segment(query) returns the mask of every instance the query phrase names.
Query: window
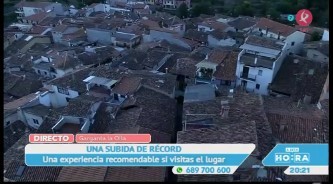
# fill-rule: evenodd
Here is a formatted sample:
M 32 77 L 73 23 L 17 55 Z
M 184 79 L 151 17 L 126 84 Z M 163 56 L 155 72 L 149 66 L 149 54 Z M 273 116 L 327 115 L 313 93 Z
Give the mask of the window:
M 261 31 L 263 30 L 259 28 L 259 31 Z
M 39 125 L 39 124 L 38 120 L 34 119 L 33 118 L 33 123 L 37 125 Z
M 292 41 L 291 46 L 294 46 L 295 44 L 295 42 L 293 42 Z
M 313 54 L 313 58 L 317 58 L 319 56 L 317 54 Z
M 40 70 L 38 70 L 38 74 L 41 74 Z
M 262 72 L 264 71 L 260 70 L 258 72 L 259 77 L 260 76 L 262 76 Z
M 58 92 L 62 94 L 69 95 L 69 91 L 68 90 L 64 88 L 58 87 Z
M 70 98 L 66 98 L 66 101 L 69 102 L 70 100 Z
M 47 72 L 44 72 L 45 75 L 47 75 Z
M 7 127 L 10 123 L 10 121 L 7 121 L 6 124 Z
M 258 89 L 260 89 L 260 84 L 256 84 L 256 89 L 260 90 Z

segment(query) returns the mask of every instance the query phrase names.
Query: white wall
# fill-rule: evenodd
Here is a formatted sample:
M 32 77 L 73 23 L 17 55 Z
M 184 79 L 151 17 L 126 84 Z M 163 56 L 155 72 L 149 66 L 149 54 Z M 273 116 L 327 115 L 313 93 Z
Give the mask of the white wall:
M 212 31 L 215 29 L 212 29 L 206 26 L 200 25 L 198 25 L 198 31 L 203 31 L 201 30 L 202 28 L 204 32 Z
M 210 35 L 208 35 L 208 45 L 211 47 L 226 46 L 232 46 L 236 44 L 236 40 L 235 40 L 231 38 L 230 38 L 223 40 L 224 39 L 220 40 L 219 40 Z
M 64 70 L 56 69 L 56 73 L 52 73 L 52 75 L 56 75 L 56 78 L 59 78 L 72 71 L 73 71 L 73 68 L 71 68 Z
M 39 9 L 31 7 L 23 7 L 23 10 L 25 17 L 33 15 L 39 12 L 41 12 L 44 10 L 40 8 Z
M 296 53 L 294 54 L 298 54 L 300 53 L 303 46 L 303 44 L 305 37 L 305 33 L 298 31 L 297 31 L 293 33 L 287 37 L 285 41 L 287 42 L 287 48 L 286 48 L 287 50 L 290 49 L 288 53 L 291 52 Z M 294 44 L 292 47 L 292 42 L 294 42 Z
M 57 86 L 52 85 L 52 89 L 54 90 L 57 102 L 57 106 L 62 107 L 67 106 L 68 104 L 67 100 L 65 99 L 67 98 L 71 98 L 71 99 L 76 97 L 80 95 L 77 93 L 79 92 L 68 89 L 69 95 L 66 95 L 58 92 L 58 90 Z
M 30 126 L 36 129 L 38 129 L 41 124 L 43 123 L 43 119 L 42 117 L 31 114 L 24 112 L 25 117 L 26 119 L 26 123 Z M 33 120 L 34 119 L 38 120 L 38 123 L 40 124 L 35 124 Z
M 322 41 L 329 41 L 329 31 L 328 30 L 324 30 L 323 36 L 322 37 Z
M 10 122 L 9 125 L 18 120 L 19 120 L 19 118 L 17 112 L 14 113 L 10 115 L 5 118 L 4 119 L 4 127 L 5 127 L 9 126 L 5 124 L 8 122 Z

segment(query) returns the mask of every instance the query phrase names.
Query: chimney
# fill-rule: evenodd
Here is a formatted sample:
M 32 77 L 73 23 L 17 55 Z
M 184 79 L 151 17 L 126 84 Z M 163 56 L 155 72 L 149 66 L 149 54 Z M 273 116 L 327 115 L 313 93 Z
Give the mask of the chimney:
M 266 36 L 268 33 L 269 28 L 267 26 L 266 28 Z
M 230 109 L 228 101 L 225 101 L 221 100 L 221 114 L 220 112 L 221 118 L 228 118 L 229 109 Z
M 258 64 L 257 63 L 258 58 L 256 56 L 254 63 L 254 64 Z
M 206 60 L 208 60 L 208 56 L 209 57 L 207 53 L 205 59 Z
M 26 77 L 26 75 L 23 75 L 22 78 L 24 81 Z
M 278 41 L 280 38 L 281 32 L 279 30 L 278 35 Z
M 165 73 L 168 73 L 168 68 L 165 68 Z

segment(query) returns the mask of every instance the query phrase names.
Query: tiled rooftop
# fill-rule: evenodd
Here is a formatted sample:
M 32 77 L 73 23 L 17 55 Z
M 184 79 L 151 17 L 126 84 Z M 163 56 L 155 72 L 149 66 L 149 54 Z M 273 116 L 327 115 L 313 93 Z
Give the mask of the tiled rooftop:
M 277 34 L 280 32 L 282 36 L 286 37 L 290 35 L 296 31 L 296 29 L 290 26 L 274 21 L 267 18 L 260 18 L 260 19 L 256 25 L 255 27 L 259 28 L 263 30 L 269 29 L 269 31 L 274 33 Z
M 228 55 L 217 68 L 215 73 L 213 75 L 215 78 L 225 80 L 235 81 L 236 79 L 236 71 L 238 54 L 240 54 L 237 52 L 230 52 Z
M 281 50 L 282 49 L 284 45 L 283 44 L 279 44 L 277 40 L 272 39 L 264 37 L 257 36 L 253 35 L 251 35 L 246 39 L 245 43 L 248 44 L 261 47 L 277 50 Z
M 56 181 L 59 182 L 103 182 L 107 169 L 107 167 L 63 167 L 60 172 L 58 177 Z
M 112 93 L 118 93 L 116 94 L 126 95 L 133 94 L 139 87 L 141 83 L 141 78 L 137 77 L 123 77 L 116 85 L 112 90 Z
M 308 60 L 304 58 L 298 57 L 287 56 L 284 61 L 274 79 L 270 87 L 270 89 L 284 94 L 288 94 L 292 96 L 295 101 L 302 100 L 305 95 L 311 96 L 311 103 L 317 103 L 322 91 L 325 82 L 328 74 L 328 69 L 327 65 L 321 65 L 321 63 L 316 62 Z M 309 74 L 310 70 L 313 70 L 313 75 Z M 295 60 L 299 62 L 295 64 Z
M 173 67 L 171 68 L 170 72 L 173 73 L 182 75 L 187 76 L 191 78 L 194 78 L 196 75 L 196 64 L 200 62 L 193 60 L 189 58 L 179 58 L 181 59 L 177 59 L 177 61 Z

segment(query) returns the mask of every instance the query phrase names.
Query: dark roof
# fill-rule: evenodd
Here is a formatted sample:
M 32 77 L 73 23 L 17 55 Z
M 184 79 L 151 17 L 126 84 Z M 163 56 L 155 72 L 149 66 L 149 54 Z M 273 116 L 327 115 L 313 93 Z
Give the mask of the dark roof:
M 44 8 L 54 3 L 52 2 L 33 2 L 25 1 L 21 1 L 14 6 L 17 8 L 29 7 L 38 8 Z
M 220 64 L 227 56 L 229 53 L 229 51 L 222 49 L 216 48 L 211 52 L 210 52 L 207 61 L 206 59 L 202 61 L 204 61 L 211 62 L 216 64 Z
M 36 132 L 39 133 L 53 133 L 52 131 L 52 127 L 57 123 L 61 116 L 64 109 L 65 108 L 60 108 L 54 109 L 48 110 L 50 111 L 48 115 L 45 118 L 43 122 L 39 127 Z
M 278 22 L 271 20 L 267 18 L 261 18 L 258 22 L 255 27 L 258 28 L 265 30 L 268 28 L 270 32 L 272 32 L 276 34 L 280 34 L 278 33 L 280 32 L 282 36 L 286 37 L 290 35 L 296 31 L 296 29 L 295 28 Z
M 5 110 L 16 109 L 19 107 L 20 107 L 28 103 L 34 99 L 36 99 L 38 96 L 38 94 L 33 93 L 31 94 L 30 94 L 18 99 L 16 99 L 8 103 L 6 103 L 4 104 L 4 108 Z
M 8 126 L 4 128 L 4 152 L 5 152 L 19 140 L 26 132 L 26 131 L 30 131 L 29 130 L 26 125 L 22 121 L 18 120 L 14 122 L 13 122 Z M 16 110 L 15 111 L 16 113 Z
M 32 65 L 31 59 L 31 55 L 29 54 L 16 54 L 12 56 L 11 56 L 9 60 L 6 63 L 5 61 L 5 66 L 10 67 L 24 67 L 21 69 L 29 70 Z
M 258 140 L 258 146 L 260 154 L 264 157 L 272 148 L 272 134 L 269 123 L 265 118 L 265 114 L 263 109 L 262 100 L 260 96 L 254 94 L 246 93 L 238 89 L 234 91 L 234 98 L 218 97 L 214 100 L 197 102 L 188 103 L 184 103 L 183 113 L 186 117 L 187 121 L 192 121 L 205 119 L 209 118 L 213 118 L 214 124 L 223 126 L 226 124 L 235 124 L 245 122 L 249 122 L 254 121 L 256 124 Z M 221 110 L 221 100 L 228 100 L 230 109 L 228 114 L 228 118 L 223 119 L 220 114 Z M 185 114 L 209 114 L 206 116 L 198 116 L 192 115 L 190 116 Z
M 277 43 L 277 40 L 264 37 L 257 36 L 253 35 L 250 35 L 245 41 L 246 44 L 254 45 L 255 46 L 267 48 L 271 49 L 280 50 L 282 49 L 284 45 L 280 44 Z
M 304 95 L 311 96 L 311 103 L 317 103 L 322 91 L 325 82 L 328 74 L 328 69 L 326 64 L 323 65 L 320 63 L 308 60 L 304 58 L 298 57 L 287 56 L 284 61 L 274 79 L 270 87 L 271 90 L 285 94 L 291 95 L 295 101 L 303 100 Z M 294 63 L 295 59 L 299 63 Z M 312 72 L 314 74 L 308 74 Z
M 272 59 L 267 57 L 256 55 L 258 56 L 256 56 L 252 54 L 244 53 L 240 58 L 240 62 L 246 65 L 256 67 L 262 67 L 272 69 L 275 61 L 275 59 Z M 255 57 L 257 57 L 257 63 L 255 63 Z
M 246 17 L 240 17 L 232 21 L 228 22 L 228 26 L 229 25 L 237 29 L 244 29 L 249 28 L 255 25 L 257 23 L 252 19 L 254 18 L 250 19 Z
M 45 116 L 49 114 L 50 112 L 49 107 L 39 104 L 34 106 L 28 107 L 23 109 L 24 111 L 24 112 L 38 116 L 44 117 Z
M 174 129 L 176 110 L 176 101 L 168 96 L 157 92 L 151 89 L 145 87 L 141 87 L 136 94 L 137 99 L 136 104 L 142 108 L 137 124 L 142 127 L 151 129 L 170 134 L 174 133 Z
M 138 77 L 123 77 L 116 85 L 112 90 L 112 93 L 115 93 L 123 95 L 129 95 L 134 93 L 139 87 L 142 79 Z
M 316 42 L 308 42 L 304 43 L 304 48 L 307 49 L 313 49 L 317 50 L 323 54 L 329 57 L 329 41 L 320 41 Z
M 35 25 L 30 29 L 29 34 L 41 34 L 49 28 L 50 27 L 46 27 Z
M 68 55 L 59 55 L 54 57 L 53 56 L 52 67 L 53 67 L 60 70 L 74 69 L 75 67 L 80 65 L 80 60 L 79 60 L 76 58 L 72 57 Z
M 178 59 L 183 58 L 188 56 L 188 54 L 177 53 L 173 54 L 170 58 L 169 57 L 166 61 L 159 69 L 158 71 L 160 72 L 164 72 L 164 73 L 166 72 L 166 68 L 169 70 L 167 71 L 171 71 L 173 67 L 174 67 L 177 62 Z
M 58 16 L 54 17 L 47 17 L 40 22 L 39 21 L 39 25 L 44 26 L 49 26 L 53 24 L 55 25 L 59 23 L 59 21 L 63 19 L 65 17 L 61 17 Z
M 175 64 L 171 69 L 170 72 L 173 73 L 183 75 L 188 77 L 193 78 L 196 76 L 196 64 L 200 62 L 189 58 L 180 58 L 179 60 L 178 58 Z
M 54 27 L 52 31 L 55 32 L 61 32 L 61 33 L 65 31 L 68 27 L 71 27 L 68 25 L 63 24 L 59 25 L 56 25 L 58 26 Z
M 164 182 L 166 172 L 166 168 L 164 167 L 108 167 L 108 170 L 105 177 L 105 181 L 108 182 L 134 182 L 132 181 L 139 182 Z
M 68 74 L 62 77 L 54 79 L 48 82 L 49 84 L 54 85 L 58 87 L 66 88 L 68 87 L 73 90 L 75 90 L 79 92 L 85 92 L 86 90 L 86 84 L 82 81 L 88 77 L 89 77 L 89 73 L 93 71 L 91 70 L 93 69 L 87 68 L 78 71 L 72 74 Z
M 16 79 L 13 85 L 6 91 L 5 92 L 11 95 L 19 98 L 38 91 L 43 85 L 41 81 L 40 80 L 36 80 L 36 78 L 20 77 L 17 78 L 19 79 Z M 5 82 L 10 80 L 8 80 L 5 76 L 4 80 Z
M 326 143 L 328 142 L 328 123 L 326 120 L 326 113 L 318 109 L 316 105 L 312 104 L 306 104 L 294 102 L 291 98 L 287 97 L 274 97 L 264 96 L 264 106 L 268 120 L 271 124 L 274 136 L 281 142 L 294 143 L 304 143 L 306 142 L 313 143 L 317 142 Z
M 145 52 L 138 51 L 134 50 L 131 50 L 124 56 L 120 59 L 121 65 L 122 66 L 132 70 L 139 70 L 144 69 L 143 63 L 147 56 L 147 53 Z
M 135 38 L 138 37 L 137 35 L 133 34 L 118 32 L 117 31 L 114 35 L 114 37 L 115 37 L 117 41 L 123 41 L 127 42 L 130 41 Z
M 48 12 L 39 12 L 41 13 L 37 13 L 26 17 L 23 17 L 24 20 L 34 21 L 38 22 L 41 21 L 46 18 L 49 14 Z
M 235 52 L 233 51 L 228 54 L 228 55 L 217 67 L 215 72 L 213 75 L 215 78 L 223 80 L 227 80 L 234 81 L 236 80 L 236 76 L 237 60 L 239 52 Z
M 90 95 L 81 95 L 77 97 L 70 100 L 67 106 L 65 107 L 63 112 L 62 115 L 67 116 L 81 117 L 85 117 L 90 114 L 89 113 L 89 112 L 93 104 L 97 103 L 97 102 L 101 101 L 101 99 Z
M 30 133 L 26 133 L 10 148 L 5 152 L 4 157 L 4 177 L 15 181 L 28 182 L 51 182 L 56 181 L 56 180 L 61 169 L 61 167 L 29 167 L 25 165 L 24 160 L 24 149 L 26 145 L 27 145 L 29 140 L 28 139 Z M 22 176 L 17 176 L 16 174 L 20 166 L 26 166 Z
M 107 167 L 63 167 L 60 172 L 58 177 L 56 181 L 59 182 L 103 182 L 107 169 Z
M 187 30 L 184 36 L 184 38 L 185 38 L 197 41 L 206 43 L 207 41 L 208 43 L 208 34 L 204 32 L 200 31 L 198 31 L 195 29 L 191 29 Z
M 151 68 L 151 69 L 158 65 L 162 60 L 164 58 L 168 56 L 168 54 L 164 52 L 161 52 L 157 50 L 151 50 L 153 51 L 148 51 L 147 53 L 147 57 L 144 61 L 143 65 L 149 67 L 147 68 Z
M 177 137 L 177 143 L 226 143 L 230 144 L 239 143 L 252 143 L 256 145 L 256 150 L 251 154 L 256 155 L 258 154 L 258 140 L 256 127 L 256 123 L 253 121 L 246 122 L 240 122 L 236 124 L 229 124 L 212 128 L 207 128 L 195 129 L 183 131 L 178 132 Z M 196 179 L 199 181 L 229 181 L 230 178 L 228 176 L 210 175 L 203 176 L 197 175 L 178 175 L 178 181 L 193 181 Z M 236 173 L 242 170 L 247 170 L 247 171 L 243 177 L 250 177 L 252 168 L 245 168 L 243 169 L 239 169 Z M 249 161 L 249 157 L 245 162 Z
M 213 20 L 205 20 L 205 21 L 198 24 L 199 25 L 200 25 L 212 28 L 215 30 L 219 30 L 222 31 L 229 27 L 231 27 L 227 25 L 227 24 Z

